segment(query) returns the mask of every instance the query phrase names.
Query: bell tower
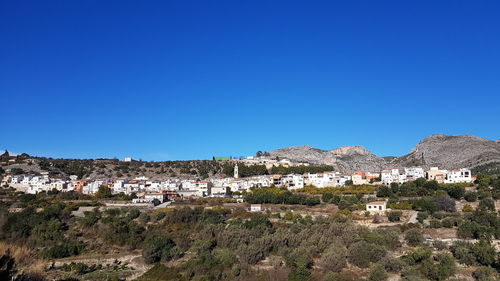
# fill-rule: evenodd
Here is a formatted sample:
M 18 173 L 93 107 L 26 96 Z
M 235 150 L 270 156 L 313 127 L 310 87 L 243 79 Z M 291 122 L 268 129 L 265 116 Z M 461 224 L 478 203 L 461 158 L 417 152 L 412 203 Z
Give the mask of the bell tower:
M 239 175 L 238 164 L 235 164 L 234 171 L 234 178 L 239 178 Z

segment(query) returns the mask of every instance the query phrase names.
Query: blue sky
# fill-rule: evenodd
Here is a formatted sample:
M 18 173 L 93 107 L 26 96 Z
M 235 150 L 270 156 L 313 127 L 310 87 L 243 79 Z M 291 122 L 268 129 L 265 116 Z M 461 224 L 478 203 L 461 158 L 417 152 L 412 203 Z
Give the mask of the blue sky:
M 491 139 L 500 139 L 500 22 L 498 1 L 181 1 L 19 1 L 0 2 L 0 92 L 3 116 L 0 145 L 12 151 L 44 156 L 85 158 L 130 156 L 147 160 L 208 159 L 215 155 L 251 155 L 258 151 L 305 144 L 325 149 L 348 145 L 362 145 L 380 155 L 404 155 L 421 139 L 434 133 L 471 134 Z

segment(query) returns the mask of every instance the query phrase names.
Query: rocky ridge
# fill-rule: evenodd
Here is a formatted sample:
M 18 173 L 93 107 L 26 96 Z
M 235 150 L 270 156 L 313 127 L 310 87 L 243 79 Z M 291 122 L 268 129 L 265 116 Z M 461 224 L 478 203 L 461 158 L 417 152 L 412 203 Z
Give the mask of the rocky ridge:
M 399 157 L 382 157 L 378 156 L 361 146 L 345 146 L 330 150 L 324 150 L 308 146 L 301 146 L 289 147 L 276 150 L 270 152 L 272 157 L 277 157 L 314 164 L 331 165 L 337 168 L 339 172 L 350 173 L 360 170 L 369 171 L 378 171 L 388 168 L 397 168 L 415 166 L 421 166 L 425 168 L 436 166 L 446 169 L 451 169 L 465 167 L 473 169 L 485 166 L 492 167 L 500 167 L 500 142 L 469 135 L 458 135 L 452 136 L 440 134 L 435 134 L 421 141 L 417 145 L 409 154 Z

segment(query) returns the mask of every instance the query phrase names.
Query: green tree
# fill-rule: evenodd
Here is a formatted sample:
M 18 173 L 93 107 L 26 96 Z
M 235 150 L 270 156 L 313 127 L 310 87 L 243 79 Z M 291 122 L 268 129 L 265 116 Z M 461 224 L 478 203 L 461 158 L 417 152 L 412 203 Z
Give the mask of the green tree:
M 98 208 L 96 208 L 92 211 L 86 211 L 84 212 L 84 216 L 81 220 L 82 224 L 86 227 L 91 227 L 96 223 L 98 222 L 101 216 L 101 213 Z
M 164 234 L 160 233 L 156 233 L 147 237 L 144 242 L 142 253 L 146 263 L 153 263 L 161 261 L 167 261 L 171 259 L 174 255 L 175 243 L 169 237 Z
M 326 192 L 322 194 L 322 201 L 325 203 L 327 203 L 331 201 L 334 195 L 332 194 L 334 193 Z
M 472 275 L 475 280 L 480 281 L 493 281 L 498 280 L 497 275 L 497 273 L 493 268 L 489 267 L 479 267 L 474 271 Z
M 419 212 L 418 212 L 417 216 L 417 220 L 421 223 L 423 223 L 425 219 L 427 219 L 429 217 L 429 213 L 425 211 L 421 211 Z
M 487 240 L 481 239 L 480 241 L 472 246 L 472 250 L 476 257 L 477 262 L 482 265 L 489 266 L 495 263 L 497 254 L 495 248 L 491 246 L 491 245 Z
M 445 280 L 454 274 L 456 270 L 456 266 L 454 258 L 450 254 L 446 253 L 438 253 L 434 258 L 435 262 L 428 259 L 423 262 L 420 267 L 421 272 L 429 279 L 438 281 Z
M 405 239 L 409 246 L 417 246 L 423 243 L 424 239 L 424 238 L 420 230 L 418 229 L 409 229 L 405 234 Z
M 464 199 L 469 202 L 475 202 L 477 200 L 477 196 L 478 197 L 476 192 L 466 192 L 464 196 Z
M 388 276 L 388 275 L 385 269 L 382 265 L 378 264 L 375 264 L 371 267 L 370 272 L 368 279 L 370 281 L 382 281 L 387 280 Z
M 494 211 L 495 209 L 495 202 L 490 198 L 483 198 L 479 203 L 479 208 L 485 208 L 483 209 Z
M 360 241 L 353 244 L 349 247 L 349 251 L 348 256 L 349 261 L 359 267 L 365 268 L 369 266 L 371 262 L 377 262 L 381 259 L 386 256 L 387 250 L 383 246 L 375 244 L 368 243 L 365 241 Z
M 320 262 L 321 265 L 325 271 L 331 271 L 340 272 L 347 264 L 347 249 L 342 245 L 338 243 L 334 243 L 322 254 Z
M 388 217 L 389 221 L 393 222 L 400 221 L 400 220 L 402 213 L 401 211 L 392 211 L 388 213 Z
M 112 194 L 111 189 L 106 186 L 102 185 L 101 185 L 95 195 L 96 198 L 102 199 L 107 198 L 111 198 L 112 196 Z
M 390 188 L 384 185 L 383 185 L 379 187 L 377 191 L 377 197 L 390 197 L 392 194 L 392 192 Z

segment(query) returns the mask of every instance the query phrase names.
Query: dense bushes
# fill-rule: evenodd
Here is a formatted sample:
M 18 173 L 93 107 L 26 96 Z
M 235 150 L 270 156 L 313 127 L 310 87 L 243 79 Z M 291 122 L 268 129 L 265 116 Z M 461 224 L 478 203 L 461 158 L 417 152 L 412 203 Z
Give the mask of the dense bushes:
M 480 265 L 489 266 L 495 263 L 497 258 L 495 248 L 491 246 L 491 244 L 485 240 L 481 240 L 481 241 L 477 243 L 473 243 L 462 241 L 457 241 L 452 245 L 451 250 L 455 258 L 461 263 L 468 265 Z
M 423 243 L 424 239 L 424 238 L 420 230 L 416 229 L 409 229 L 405 234 L 405 239 L 409 246 L 417 246 Z
M 83 250 L 85 248 L 83 244 L 75 242 L 61 242 L 56 245 L 48 249 L 43 252 L 43 256 L 50 259 L 54 259 L 67 257 L 80 254 Z
M 469 214 L 467 214 L 466 219 L 459 224 L 457 233 L 460 238 L 477 238 L 475 239 L 484 238 L 494 238 L 498 239 L 500 236 L 500 218 L 493 212 L 489 212 L 484 209 L 479 209 Z
M 407 265 L 402 272 L 403 280 L 420 280 L 424 278 L 437 281 L 444 280 L 453 275 L 456 270 L 455 260 L 451 254 L 439 252 L 433 256 L 431 249 L 427 248 L 415 248 L 402 257 L 402 259 Z
M 439 195 L 435 197 L 425 197 L 417 199 L 411 200 L 411 202 L 415 208 L 420 211 L 424 211 L 430 213 L 439 212 L 437 211 L 456 212 L 455 201 L 447 195 Z
M 262 188 L 260 189 L 256 189 L 249 193 L 245 194 L 245 201 L 249 203 L 256 204 L 268 203 L 275 204 L 287 204 L 298 205 L 296 204 L 312 206 L 320 204 L 320 199 L 317 197 L 311 197 L 306 195 L 300 194 L 295 194 L 284 189 L 268 188 Z
M 390 222 L 393 222 L 400 221 L 400 220 L 402 213 L 401 211 L 392 211 L 388 213 L 388 218 Z
M 147 263 L 153 263 L 161 261 L 168 261 L 174 256 L 175 252 L 175 244 L 170 238 L 165 235 L 160 233 L 156 233 L 149 236 L 145 239 L 142 249 L 142 255 Z
M 340 243 L 334 243 L 322 254 L 320 264 L 324 270 L 329 271 L 333 271 L 338 272 L 347 265 L 347 248 Z
M 348 257 L 350 262 L 357 266 L 364 268 L 369 267 L 370 263 L 378 262 L 380 260 L 387 254 L 387 250 L 383 246 L 376 244 L 371 244 L 365 241 L 360 241 L 355 243 L 349 247 L 349 252 Z

